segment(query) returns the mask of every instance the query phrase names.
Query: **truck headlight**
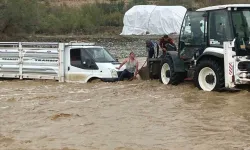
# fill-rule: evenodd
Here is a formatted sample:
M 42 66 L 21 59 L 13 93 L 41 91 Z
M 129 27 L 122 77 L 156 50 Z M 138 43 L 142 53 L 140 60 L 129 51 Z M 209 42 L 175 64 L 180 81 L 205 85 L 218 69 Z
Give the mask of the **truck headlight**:
M 113 78 L 117 78 L 118 76 L 117 71 L 113 69 L 111 71 L 111 75 Z

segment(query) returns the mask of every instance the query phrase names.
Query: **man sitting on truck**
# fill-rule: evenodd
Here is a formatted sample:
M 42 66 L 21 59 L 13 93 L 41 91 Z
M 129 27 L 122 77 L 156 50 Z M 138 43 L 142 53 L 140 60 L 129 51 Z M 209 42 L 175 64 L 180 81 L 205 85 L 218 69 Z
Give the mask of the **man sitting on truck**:
M 176 46 L 173 41 L 168 35 L 164 35 L 160 40 L 159 44 L 162 50 L 163 54 L 163 57 L 166 53 L 166 51 L 176 51 L 176 49 L 177 51 Z
M 118 80 L 119 81 L 123 81 L 125 77 L 126 78 L 130 80 L 135 79 L 137 74 L 138 74 L 138 61 L 139 60 L 135 59 L 135 55 L 134 52 L 132 52 L 128 55 L 130 56 L 124 60 L 119 67 L 115 68 L 119 70 L 125 63 L 126 65 L 126 69 L 124 69 L 124 71 L 119 75 Z

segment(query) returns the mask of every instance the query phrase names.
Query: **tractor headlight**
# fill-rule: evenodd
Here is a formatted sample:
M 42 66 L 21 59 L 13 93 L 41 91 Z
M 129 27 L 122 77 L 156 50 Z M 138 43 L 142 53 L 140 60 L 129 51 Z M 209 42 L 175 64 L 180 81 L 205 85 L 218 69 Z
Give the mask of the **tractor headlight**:
M 113 78 L 117 78 L 118 76 L 117 71 L 113 69 L 111 69 L 111 75 Z

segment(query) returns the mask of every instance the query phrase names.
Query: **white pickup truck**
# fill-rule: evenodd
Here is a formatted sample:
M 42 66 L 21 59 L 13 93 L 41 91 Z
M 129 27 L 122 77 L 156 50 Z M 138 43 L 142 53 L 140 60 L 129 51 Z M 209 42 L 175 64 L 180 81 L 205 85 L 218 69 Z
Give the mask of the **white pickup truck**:
M 60 82 L 80 82 L 85 83 L 93 79 L 100 79 L 103 81 L 113 81 L 117 80 L 119 72 L 123 71 L 124 67 L 119 70 L 116 69 L 120 64 L 106 49 L 100 46 L 97 46 L 93 43 L 81 43 L 77 42 L 63 43 L 32 42 L 0 42 L 0 78 L 8 78 L 31 79 L 50 79 L 57 80 Z

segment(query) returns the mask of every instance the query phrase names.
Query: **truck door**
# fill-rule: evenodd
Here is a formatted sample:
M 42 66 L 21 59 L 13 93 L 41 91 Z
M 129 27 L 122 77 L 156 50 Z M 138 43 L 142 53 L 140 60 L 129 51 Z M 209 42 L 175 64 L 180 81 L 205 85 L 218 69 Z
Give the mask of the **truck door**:
M 198 50 L 204 50 L 207 43 L 206 44 L 207 34 L 207 25 L 206 12 L 196 11 L 194 12 L 190 11 L 186 13 L 186 14 L 183 21 L 180 33 L 179 46 L 179 53 L 181 58 L 184 59 L 191 59 L 197 51 Z
M 72 48 L 67 51 L 65 56 L 67 57 L 66 59 L 67 63 L 66 68 L 66 81 L 73 82 L 87 82 L 87 81 L 93 74 L 93 69 L 95 65 L 93 65 L 94 62 L 88 54 L 87 52 L 82 49 L 78 48 Z

